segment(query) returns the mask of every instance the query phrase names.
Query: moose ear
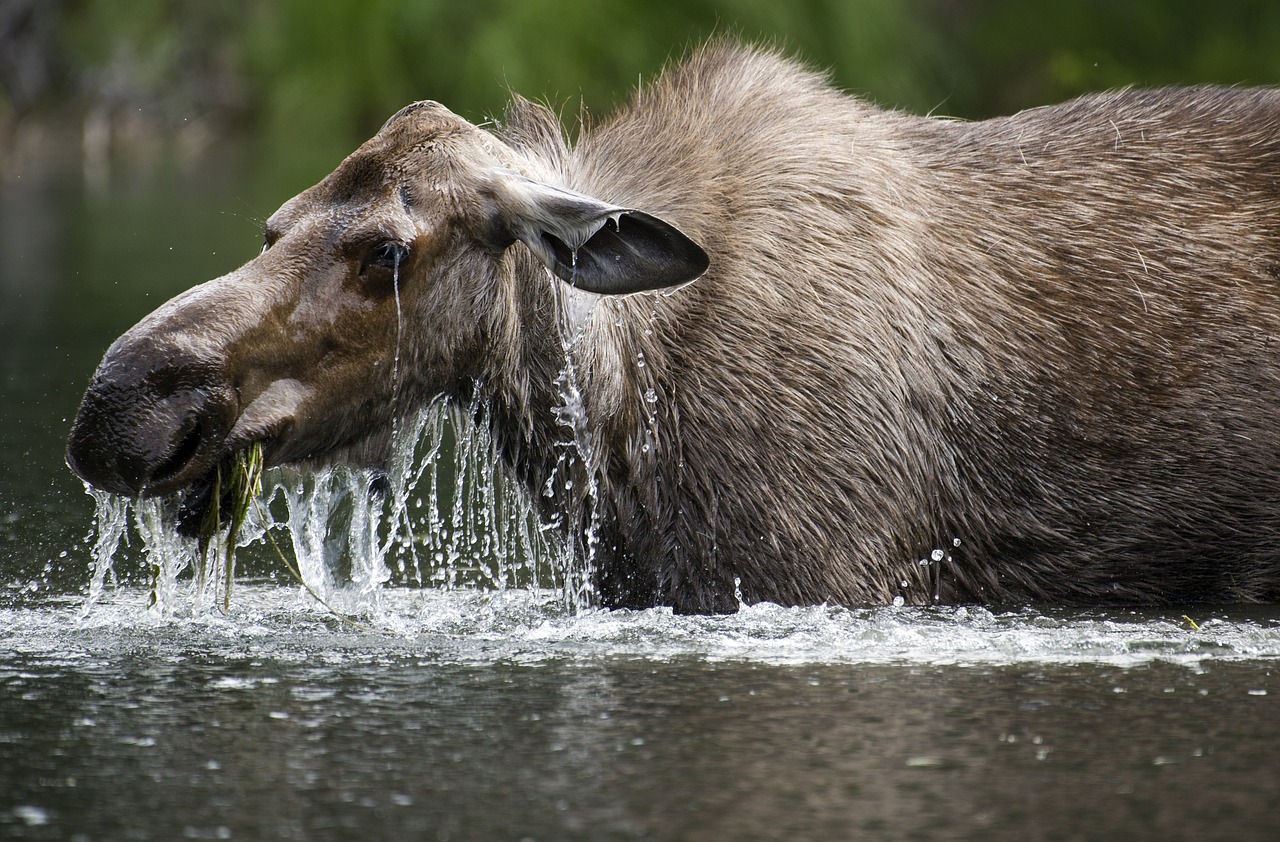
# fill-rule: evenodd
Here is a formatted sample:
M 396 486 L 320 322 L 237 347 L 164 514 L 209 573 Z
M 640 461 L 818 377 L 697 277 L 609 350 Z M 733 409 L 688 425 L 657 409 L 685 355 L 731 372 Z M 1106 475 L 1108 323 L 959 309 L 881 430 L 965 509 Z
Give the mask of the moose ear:
M 669 288 L 698 278 L 709 267 L 709 258 L 703 249 L 673 226 L 643 211 L 609 205 L 584 194 L 543 184 L 505 170 L 496 174 L 493 184 L 501 225 L 514 238 L 520 240 L 557 276 L 575 287 L 592 293 L 618 295 Z

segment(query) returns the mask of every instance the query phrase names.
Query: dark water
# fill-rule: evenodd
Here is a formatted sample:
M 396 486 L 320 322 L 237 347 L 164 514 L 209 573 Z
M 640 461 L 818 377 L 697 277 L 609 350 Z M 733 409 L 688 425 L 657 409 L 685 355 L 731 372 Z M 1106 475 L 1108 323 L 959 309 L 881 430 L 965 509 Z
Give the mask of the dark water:
M 61 464 L 62 442 L 81 389 L 108 341 L 173 292 L 234 267 L 257 250 L 260 222 L 294 188 L 265 188 L 230 162 L 186 172 L 115 175 L 90 191 L 78 175 L 12 178 L 0 188 L 0 351 L 0 838 L 76 840 L 156 839 L 689 839 L 1275 839 L 1280 818 L 1280 610 L 1194 610 L 1195 630 L 1180 613 L 1079 612 L 754 607 L 730 618 L 678 618 L 665 611 L 570 614 L 554 592 L 386 589 L 363 606 L 361 627 L 344 625 L 289 585 L 262 583 L 239 588 L 229 616 L 210 609 L 149 613 L 146 590 L 122 587 L 85 612 L 93 504 Z
M 142 591 L 123 592 L 82 619 L 78 602 L 55 601 L 0 613 L 0 834 L 29 839 L 1139 839 L 1272 839 L 1279 816 L 1280 682 L 1274 674 L 1280 639 L 1276 618 L 1209 620 L 1198 633 L 1171 618 L 904 609 L 865 611 L 755 607 L 731 618 L 677 618 L 665 612 L 569 615 L 548 594 L 391 591 L 365 629 L 344 628 L 291 590 L 272 585 L 242 589 L 232 614 L 161 620 L 146 614 Z

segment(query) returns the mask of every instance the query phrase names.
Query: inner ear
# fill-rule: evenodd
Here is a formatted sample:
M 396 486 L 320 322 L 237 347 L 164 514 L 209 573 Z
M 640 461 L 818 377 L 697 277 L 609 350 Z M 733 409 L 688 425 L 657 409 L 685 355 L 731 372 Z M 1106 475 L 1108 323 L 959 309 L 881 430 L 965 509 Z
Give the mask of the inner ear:
M 696 279 L 708 269 L 710 259 L 701 247 L 673 225 L 643 211 L 612 205 L 578 192 L 537 182 L 510 171 L 496 171 L 488 189 L 493 197 L 501 229 L 525 244 L 553 274 L 580 289 L 595 293 L 619 295 L 668 288 Z
M 552 270 L 556 275 L 577 288 L 601 294 L 624 294 L 669 288 L 696 279 L 708 269 L 709 258 L 703 249 L 673 226 L 649 214 L 634 209 L 607 215 L 600 228 L 575 250 L 555 236 L 544 232 L 554 259 Z

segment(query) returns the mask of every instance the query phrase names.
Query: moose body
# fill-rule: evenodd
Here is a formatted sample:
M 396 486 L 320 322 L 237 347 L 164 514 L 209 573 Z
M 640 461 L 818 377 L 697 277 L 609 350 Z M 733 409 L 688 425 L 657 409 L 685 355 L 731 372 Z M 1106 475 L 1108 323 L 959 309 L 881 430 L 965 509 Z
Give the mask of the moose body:
M 287 203 L 268 221 L 264 253 L 236 271 L 174 298 L 120 338 L 107 353 L 87 393 L 69 442 L 69 464 L 91 484 L 126 495 L 196 494 L 227 454 L 261 440 L 269 463 L 381 459 L 394 418 L 442 397 L 485 409 L 498 459 L 571 541 L 591 526 L 596 587 L 602 605 L 719 612 L 746 602 L 870 604 L 1039 601 L 1084 604 L 1268 601 L 1280 597 L 1280 153 L 1280 92 L 1207 88 L 1108 93 L 975 124 L 888 112 L 832 89 L 824 79 L 777 55 L 719 41 L 689 55 L 617 114 L 569 143 L 549 110 L 517 98 L 500 125 L 486 132 L 431 102 L 405 108 L 322 182 Z

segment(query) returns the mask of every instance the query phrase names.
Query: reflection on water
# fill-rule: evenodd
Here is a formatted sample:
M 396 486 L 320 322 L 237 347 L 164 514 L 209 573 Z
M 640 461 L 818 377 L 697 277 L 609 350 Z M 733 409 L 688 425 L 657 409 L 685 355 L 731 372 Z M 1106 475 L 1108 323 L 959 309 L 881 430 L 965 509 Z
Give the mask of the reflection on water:
M 550 593 L 390 590 L 361 628 L 345 626 L 294 589 L 256 584 L 239 590 L 232 612 L 165 618 L 144 609 L 146 590 L 116 590 L 85 615 L 81 600 L 66 598 L 0 611 L 0 835 L 36 839 L 343 839 L 772 839 L 915 838 L 1154 839 L 1269 838 L 1280 813 L 1276 798 L 1280 682 L 1271 674 L 1280 648 L 1280 617 L 1201 613 L 1198 633 L 1178 617 L 938 609 L 785 609 L 762 604 L 730 617 L 675 617 L 669 611 L 568 613 Z

